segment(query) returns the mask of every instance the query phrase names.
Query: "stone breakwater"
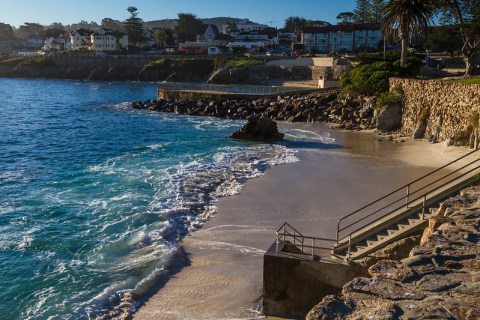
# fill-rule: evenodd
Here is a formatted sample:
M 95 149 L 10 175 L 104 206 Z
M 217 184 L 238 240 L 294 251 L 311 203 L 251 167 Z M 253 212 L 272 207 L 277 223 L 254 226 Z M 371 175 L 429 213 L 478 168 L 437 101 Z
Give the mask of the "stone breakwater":
M 344 286 L 341 296 L 327 296 L 307 316 L 308 320 L 327 319 L 480 319 L 480 186 L 466 188 L 457 196 L 449 199 L 442 204 L 435 217 L 430 219 L 428 228 L 424 231 L 420 244 L 411 250 L 408 258 L 401 260 L 384 260 L 375 264 L 368 269 L 371 278 L 361 277 L 355 279 Z
M 334 124 L 336 127 L 349 130 L 375 129 L 376 121 L 374 114 L 374 100 L 365 96 L 353 97 L 349 95 L 336 92 L 319 92 L 305 95 L 298 95 L 271 97 L 265 97 L 253 99 L 228 100 L 221 102 L 205 100 L 156 100 L 138 101 L 132 103 L 133 108 L 169 113 L 182 114 L 197 116 L 208 116 L 229 119 L 246 119 L 253 114 L 279 121 L 296 122 L 322 122 Z

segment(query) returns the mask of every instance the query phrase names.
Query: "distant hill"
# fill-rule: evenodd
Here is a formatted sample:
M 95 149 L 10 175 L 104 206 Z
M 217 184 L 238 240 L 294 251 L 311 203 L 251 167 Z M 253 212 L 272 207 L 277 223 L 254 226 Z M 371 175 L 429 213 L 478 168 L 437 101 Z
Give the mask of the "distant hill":
M 163 28 L 174 29 L 177 24 L 178 20 L 176 19 L 164 19 L 160 20 L 156 20 L 145 22 L 144 24 L 146 28 Z M 215 18 L 210 18 L 200 19 L 206 24 L 212 24 L 217 26 L 221 31 L 221 26 L 227 24 L 231 22 L 237 23 L 244 19 L 229 17 L 213 17 Z

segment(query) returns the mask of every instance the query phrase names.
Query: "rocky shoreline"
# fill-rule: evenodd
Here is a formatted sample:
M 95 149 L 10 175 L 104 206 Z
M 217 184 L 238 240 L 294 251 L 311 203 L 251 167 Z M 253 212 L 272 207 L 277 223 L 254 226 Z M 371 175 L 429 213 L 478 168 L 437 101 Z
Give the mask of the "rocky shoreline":
M 480 319 L 480 186 L 465 188 L 460 194 L 445 201 L 439 209 L 435 217 L 430 219 L 429 226 L 424 232 L 419 245 L 413 247 L 408 257 L 401 260 L 382 260 L 367 269 L 370 277 L 359 277 L 344 285 L 341 296 L 326 296 L 307 316 L 307 320 L 334 319 Z
M 331 123 L 337 128 L 349 130 L 363 130 L 376 128 L 376 122 L 375 102 L 374 98 L 361 96 L 356 97 L 336 91 L 312 93 L 305 95 L 298 95 L 271 97 L 262 97 L 255 99 L 228 100 L 219 102 L 205 100 L 191 101 L 184 100 L 178 101 L 157 100 L 137 101 L 132 103 L 133 108 L 154 111 L 195 116 L 208 116 L 229 119 L 246 119 L 253 115 L 257 115 L 279 121 L 296 122 L 318 122 Z

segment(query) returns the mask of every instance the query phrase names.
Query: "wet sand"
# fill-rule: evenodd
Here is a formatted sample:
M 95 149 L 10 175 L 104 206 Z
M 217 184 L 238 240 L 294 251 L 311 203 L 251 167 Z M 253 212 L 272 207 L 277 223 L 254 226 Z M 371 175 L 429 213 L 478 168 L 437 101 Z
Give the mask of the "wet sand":
M 275 231 L 286 221 L 306 235 L 322 237 L 334 237 L 337 219 L 341 217 L 445 163 L 457 158 L 467 151 L 462 148 L 448 148 L 443 144 L 433 144 L 409 141 L 397 144 L 384 141 L 375 141 L 375 135 L 366 133 L 353 133 L 329 130 L 327 126 L 316 124 L 280 124 L 281 128 L 294 128 L 321 133 L 330 132 L 336 142 L 326 145 L 318 142 L 289 144 L 298 150 L 299 162 L 270 168 L 263 177 L 248 181 L 240 194 L 222 199 L 217 203 L 218 213 L 198 231 L 186 237 L 183 242 L 185 267 L 179 267 L 159 290 L 149 297 L 135 315 L 135 319 L 245 319 L 262 318 L 261 309 L 263 254 L 275 240 Z

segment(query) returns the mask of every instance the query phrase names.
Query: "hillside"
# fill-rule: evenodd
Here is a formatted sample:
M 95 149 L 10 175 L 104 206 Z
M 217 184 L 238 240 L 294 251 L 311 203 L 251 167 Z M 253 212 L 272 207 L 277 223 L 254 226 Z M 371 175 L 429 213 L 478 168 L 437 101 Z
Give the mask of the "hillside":
M 144 24 L 146 28 L 163 28 L 174 29 L 174 28 L 177 24 L 178 19 L 160 19 L 162 20 L 158 20 L 148 21 Z M 220 28 L 221 30 L 221 26 L 229 23 L 230 22 L 234 22 L 236 23 L 244 19 L 228 17 L 214 17 L 212 18 L 208 18 L 200 19 L 206 24 L 213 24 Z

